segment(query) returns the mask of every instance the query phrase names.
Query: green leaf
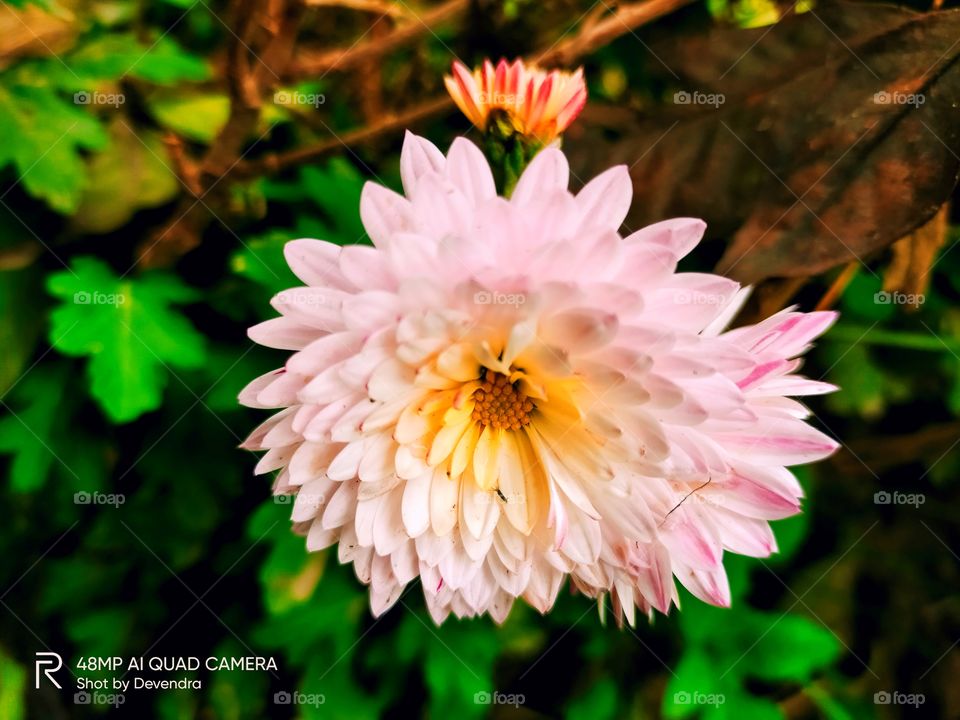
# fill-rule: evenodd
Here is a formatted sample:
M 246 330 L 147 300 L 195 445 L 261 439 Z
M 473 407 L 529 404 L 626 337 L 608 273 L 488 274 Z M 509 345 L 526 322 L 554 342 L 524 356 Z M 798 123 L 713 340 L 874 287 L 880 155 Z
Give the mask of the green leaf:
M 8 720 L 23 720 L 26 715 L 25 695 L 27 675 L 27 671 L 0 648 L 0 706 L 3 710 L 4 717 Z
M 338 655 L 331 656 L 319 654 L 309 661 L 300 689 L 307 699 L 323 700 L 314 704 L 301 704 L 298 708 L 298 712 L 304 718 L 322 720 L 380 720 L 386 699 L 382 693 L 372 692 L 358 683 L 355 673 L 351 669 L 351 654 L 345 657 Z
M 162 85 L 170 85 L 179 81 L 201 82 L 210 78 L 210 69 L 205 60 L 182 49 L 170 35 L 161 35 L 154 41 L 142 42 L 131 34 L 108 34 L 89 42 L 68 56 L 66 63 L 69 67 L 61 77 L 68 87 L 80 81 L 115 80 L 127 75 Z M 85 87 L 75 87 L 76 90 L 91 90 Z
M 122 570 L 118 565 L 105 563 L 98 557 L 85 552 L 78 552 L 63 559 L 49 558 L 44 564 L 47 579 L 36 602 L 37 611 L 45 615 L 61 612 L 68 617 L 75 608 L 96 606 L 103 602 L 115 588 L 119 587 L 123 579 Z
M 147 101 L 148 108 L 158 123 L 186 138 L 204 143 L 210 143 L 226 122 L 229 115 L 230 105 L 228 96 L 224 93 L 184 93 L 181 89 L 159 91 L 150 95 Z
M 0 83 L 0 137 L 5 139 L 0 145 L 0 167 L 13 164 L 26 191 L 34 196 L 45 200 L 53 209 L 66 215 L 76 211 L 87 176 L 83 159 L 79 153 L 83 149 L 102 149 L 107 143 L 106 133 L 94 117 L 84 111 L 83 106 L 76 106 L 60 98 L 53 89 L 41 87 L 6 86 Z
M 341 245 L 368 242 L 359 214 L 359 201 L 365 179 L 352 164 L 342 158 L 335 158 L 320 166 L 308 166 L 301 169 L 298 183 L 267 180 L 263 185 L 264 196 L 269 200 L 278 200 L 288 203 L 306 203 L 305 210 L 319 209 L 323 217 L 313 222 L 311 236 Z M 298 225 L 308 227 L 304 217 L 298 217 Z
M 853 720 L 857 717 L 853 708 L 847 708 L 841 700 L 830 696 L 824 689 L 815 684 L 807 688 L 806 692 L 814 701 L 827 720 Z
M 48 290 L 64 303 L 53 312 L 50 340 L 54 348 L 67 355 L 89 356 L 88 370 L 92 393 L 111 420 L 116 423 L 128 422 L 158 407 L 171 368 L 195 368 L 203 364 L 205 358 L 204 339 L 182 315 L 171 308 L 172 304 L 191 302 L 196 294 L 173 275 L 159 272 L 148 273 L 138 279 L 117 278 L 103 262 L 91 257 L 81 257 L 74 260 L 71 270 L 57 273 L 48 277 Z
M 13 453 L 14 457 L 10 475 L 12 489 L 17 492 L 30 492 L 43 485 L 56 458 L 55 452 L 49 445 L 57 415 L 61 390 L 56 383 L 46 384 L 48 379 L 42 371 L 37 371 L 34 375 L 23 380 L 21 384 L 24 391 L 30 391 L 31 404 L 17 414 L 12 414 L 0 419 L 0 452 Z
M 776 703 L 765 698 L 756 697 L 736 688 L 728 690 L 723 696 L 723 702 L 712 705 L 704 705 L 701 717 L 705 720 L 785 720 L 785 716 Z
M 763 628 L 761 637 L 742 660 L 744 673 L 760 679 L 773 681 L 788 680 L 808 682 L 817 670 L 831 663 L 837 658 L 840 648 L 839 642 L 829 630 L 819 623 L 797 615 L 783 615 L 778 619 L 775 614 L 757 613 L 752 617 L 752 623 L 757 630 Z
M 336 658 L 346 654 L 355 644 L 361 622 L 367 617 L 369 602 L 365 589 L 358 584 L 352 572 L 334 563 L 326 563 L 321 577 L 306 576 L 310 586 L 311 595 L 288 588 L 282 586 L 303 576 L 299 574 L 313 561 L 305 546 L 305 539 L 291 532 L 289 519 L 290 505 L 271 501 L 263 504 L 250 519 L 246 534 L 251 541 L 263 543 L 271 549 L 258 574 L 270 618 L 256 631 L 255 640 L 266 647 L 283 649 L 288 659 L 294 663 L 305 663 L 320 645 Z M 303 606 L 309 600 L 308 608 Z
M 243 410 L 236 400 L 239 394 L 252 378 L 260 376 L 276 368 L 276 363 L 271 361 L 266 354 L 251 352 L 249 346 L 241 349 L 230 346 L 216 346 L 209 349 L 204 367 L 208 380 L 206 386 L 198 391 L 207 407 L 218 414 L 237 412 Z
M 328 213 L 333 222 L 334 237 L 326 237 L 322 239 L 341 244 L 353 244 L 363 241 L 366 236 L 359 214 L 360 195 L 365 181 L 354 166 L 342 158 L 333 158 L 324 167 L 314 166 L 305 166 L 301 172 L 301 180 L 309 198 L 318 206 Z
M 834 342 L 827 340 L 819 350 L 826 356 L 829 364 L 831 381 L 840 387 L 841 391 L 830 395 L 826 400 L 827 406 L 834 412 L 841 415 L 858 415 L 865 418 L 875 418 L 882 415 L 886 407 L 884 375 L 871 359 L 868 348 L 862 344 L 849 345 L 844 342 Z
M 685 718 L 698 712 L 700 706 L 710 699 L 715 699 L 719 691 L 718 676 L 709 656 L 703 651 L 694 647 L 684 653 L 667 685 L 662 704 L 662 710 L 664 718 Z
M 283 249 L 287 242 L 299 236 L 296 231 L 270 230 L 262 236 L 250 239 L 231 257 L 231 267 L 234 272 L 268 289 L 271 295 L 302 284 L 291 271 L 284 257 Z
M 895 309 L 890 303 L 878 302 L 882 288 L 882 282 L 880 278 L 872 274 L 857 272 L 848 284 L 843 294 L 841 304 L 843 317 L 874 321 L 881 321 L 893 317 Z
M 290 270 L 283 255 L 283 249 L 287 242 L 296 238 L 311 237 L 343 245 L 365 242 L 366 236 L 359 214 L 359 202 L 364 180 L 352 165 L 338 157 L 321 167 L 309 166 L 301 169 L 299 182 L 267 181 L 263 183 L 263 194 L 267 199 L 304 207 L 302 212 L 297 215 L 294 228 L 289 230 L 272 229 L 260 236 L 247 241 L 231 258 L 231 266 L 234 272 L 249 279 L 268 290 L 272 294 L 302 284 Z M 317 217 L 313 208 L 319 208 L 323 216 Z M 269 307 L 262 301 L 259 308 Z
M 14 382 L 20 377 L 35 346 L 41 326 L 40 317 L 41 304 L 35 298 L 40 279 L 34 269 L 28 268 L 21 270 L 0 271 L 0 347 L 3 351 L 0 355 L 0 398 L 2 398 Z
M 133 610 L 131 606 L 127 606 L 97 607 L 84 614 L 71 613 L 67 620 L 66 627 L 67 634 L 77 647 L 82 649 L 84 655 L 90 656 L 109 657 L 121 655 L 133 624 Z
M 11 490 L 20 493 L 37 491 L 53 473 L 60 479 L 59 491 L 68 495 L 70 491 L 95 491 L 102 487 L 104 458 L 98 443 L 89 440 L 81 429 L 73 427 L 72 418 L 75 393 L 68 387 L 69 367 L 44 364 L 33 369 L 21 379 L 12 392 L 12 399 L 4 399 L 5 416 L 0 417 L 0 453 L 14 455 L 9 474 Z

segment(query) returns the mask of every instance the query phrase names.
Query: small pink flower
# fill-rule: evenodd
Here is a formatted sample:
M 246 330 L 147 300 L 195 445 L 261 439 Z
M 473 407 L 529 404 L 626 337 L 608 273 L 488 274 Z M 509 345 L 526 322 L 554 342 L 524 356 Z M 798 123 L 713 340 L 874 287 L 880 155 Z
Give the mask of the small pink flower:
M 515 132 L 534 139 L 544 145 L 549 144 L 572 123 L 586 103 L 587 93 L 581 68 L 572 73 L 555 70 L 549 71 L 526 65 L 519 59 L 509 64 L 502 58 L 495 68 L 489 60 L 472 72 L 459 62 L 453 62 L 452 75 L 445 78 L 446 87 L 459 108 L 478 129 L 486 131 L 492 116 L 499 112 Z
M 408 134 L 401 157 L 404 197 L 371 182 L 364 189 L 359 210 L 374 247 L 297 239 L 286 246 L 287 261 L 306 286 L 280 293 L 272 303 L 282 316 L 252 328 L 249 336 L 263 345 L 293 351 L 285 366 L 252 382 L 240 396 L 247 406 L 280 409 L 245 442 L 247 448 L 267 450 L 256 471 L 278 471 L 275 493 L 296 495 L 291 518 L 312 552 L 339 543 L 339 561 L 353 563 L 359 579 L 371 585 L 371 607 L 378 616 L 396 602 L 407 583 L 419 577 L 433 619 L 487 613 L 501 623 L 519 596 L 543 613 L 551 608 L 565 579 L 590 598 L 610 594 L 617 620 L 635 621 L 635 610 L 668 612 L 678 598 L 674 577 L 705 602 L 727 606 L 731 596 L 722 560 L 725 551 L 762 558 L 777 549 L 768 521 L 799 513 L 802 489 L 786 466 L 817 461 L 833 452 L 837 443 L 807 424 L 808 409 L 788 396 L 819 394 L 836 388 L 795 374 L 810 343 L 833 323 L 834 313 L 781 312 L 753 326 L 723 330 L 747 295 L 735 282 L 712 274 L 676 272 L 678 260 L 698 245 L 704 222 L 686 218 L 664 221 L 622 237 L 618 232 L 630 206 L 632 187 L 625 167 L 610 168 L 574 195 L 568 191 L 568 162 L 560 150 L 547 147 L 527 167 L 509 200 L 497 195 L 489 166 L 477 146 L 460 137 L 445 156 L 427 140 Z

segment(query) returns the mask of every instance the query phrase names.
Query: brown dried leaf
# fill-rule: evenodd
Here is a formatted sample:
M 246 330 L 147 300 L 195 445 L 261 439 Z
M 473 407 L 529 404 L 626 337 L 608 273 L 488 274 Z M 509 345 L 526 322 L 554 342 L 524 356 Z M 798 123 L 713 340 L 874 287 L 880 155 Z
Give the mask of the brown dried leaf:
M 884 275 L 883 289 L 888 292 L 899 291 L 918 300 L 907 307 L 916 310 L 919 306 L 919 298 L 925 294 L 929 283 L 930 272 L 940 248 L 945 244 L 948 232 L 948 218 L 949 204 L 944 204 L 931 220 L 916 230 L 892 245 L 892 258 Z
M 926 222 L 952 193 L 960 166 L 960 42 L 960 10 L 922 14 L 898 8 L 839 2 L 785 19 L 773 27 L 750 30 L 712 29 L 649 45 L 678 81 L 665 77 L 682 91 L 725 95 L 723 104 L 668 104 L 642 121 L 641 126 L 613 147 L 614 159 L 630 165 L 636 194 L 630 225 L 636 226 L 679 214 L 704 217 L 713 237 L 734 236 L 717 270 L 747 283 L 769 278 L 809 276 L 884 248 Z
M 72 46 L 77 34 L 76 22 L 71 7 L 76 4 L 72 1 L 58 4 L 57 13 L 49 12 L 35 5 L 29 5 L 22 9 L 15 8 L 5 3 L 0 4 L 0 68 L 5 68 L 16 60 L 23 57 L 43 57 L 65 52 Z

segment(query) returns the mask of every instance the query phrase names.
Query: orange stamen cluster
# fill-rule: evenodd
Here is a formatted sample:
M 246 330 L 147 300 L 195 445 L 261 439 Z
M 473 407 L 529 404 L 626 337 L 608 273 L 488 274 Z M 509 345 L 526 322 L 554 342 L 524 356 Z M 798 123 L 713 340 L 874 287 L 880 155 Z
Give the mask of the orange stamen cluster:
M 483 377 L 484 381 L 474 394 L 475 405 L 472 416 L 475 421 L 489 427 L 517 430 L 530 423 L 530 413 L 534 409 L 534 405 L 523 392 L 510 383 L 506 376 L 488 369 Z

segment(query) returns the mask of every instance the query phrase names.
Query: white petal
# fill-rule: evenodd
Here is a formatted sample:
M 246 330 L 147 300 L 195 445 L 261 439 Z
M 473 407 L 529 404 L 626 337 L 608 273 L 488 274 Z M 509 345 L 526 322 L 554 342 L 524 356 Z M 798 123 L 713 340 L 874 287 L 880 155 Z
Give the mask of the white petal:
M 441 172 L 445 165 L 445 158 L 439 149 L 429 141 L 408 131 L 407 130 L 401 152 L 400 165 L 401 178 L 405 194 L 409 198 L 415 194 L 419 178 L 429 172 Z
M 447 155 L 446 170 L 447 176 L 475 205 L 496 195 L 496 189 L 493 176 L 488 163 L 480 149 L 473 143 L 462 137 L 456 137 L 453 142 Z
M 619 165 L 611 168 L 594 178 L 582 188 L 575 198 L 581 218 L 580 230 L 595 227 L 601 227 L 616 231 L 621 226 L 629 210 L 632 198 L 632 184 L 626 165 Z
M 525 205 L 551 191 L 566 191 L 569 183 L 569 167 L 565 155 L 557 148 L 545 148 L 537 154 L 524 171 L 519 180 L 511 196 L 511 202 L 518 205 Z
M 434 533 L 441 536 L 450 533 L 455 526 L 458 516 L 459 488 L 460 482 L 449 477 L 443 471 L 438 469 L 433 474 L 430 490 L 430 522 Z
M 397 233 L 409 231 L 414 228 L 414 222 L 412 208 L 408 200 L 395 192 L 376 183 L 367 181 L 362 188 L 360 203 L 360 215 L 365 229 L 374 245 L 380 249 L 389 247 L 391 237 Z
M 424 533 L 430 525 L 430 491 L 433 474 L 433 470 L 428 470 L 419 476 L 409 479 L 405 483 L 401 510 L 404 526 L 408 535 L 412 538 L 416 538 Z

